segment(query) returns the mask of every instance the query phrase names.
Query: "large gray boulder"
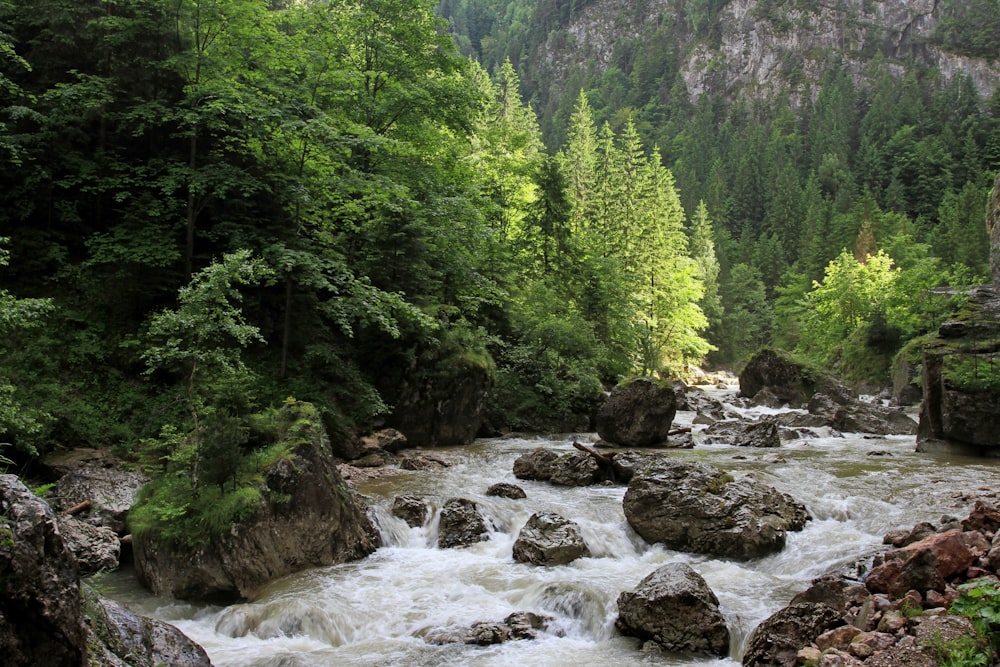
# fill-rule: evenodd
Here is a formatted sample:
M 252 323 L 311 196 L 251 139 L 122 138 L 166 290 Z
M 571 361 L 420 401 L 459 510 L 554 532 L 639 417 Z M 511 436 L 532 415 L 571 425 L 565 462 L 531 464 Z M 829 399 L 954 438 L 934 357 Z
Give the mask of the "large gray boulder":
M 58 667 L 85 664 L 87 655 L 81 594 L 76 560 L 59 533 L 55 514 L 49 505 L 35 496 L 13 475 L 0 475 L 0 652 L 5 666 Z
M 918 427 L 917 423 L 900 409 L 888 407 L 872 403 L 865 403 L 853 400 L 843 404 L 821 393 L 817 393 L 809 400 L 808 407 L 810 414 L 820 416 L 825 424 L 839 431 L 869 433 L 880 435 L 916 435 Z
M 387 426 L 397 429 L 404 435 L 409 446 L 416 447 L 468 445 L 476 436 L 484 422 L 487 393 L 492 385 L 492 364 L 461 349 L 443 345 L 435 352 L 429 352 L 412 368 L 406 370 L 404 375 L 386 396 L 395 407 L 388 419 Z
M 513 546 L 513 557 L 516 562 L 531 563 L 538 565 L 560 565 L 569 563 L 578 558 L 591 556 L 590 551 L 583 538 L 578 525 L 556 513 L 550 512 L 539 512 L 532 515 L 520 532 Z
M 84 453 L 64 453 L 60 456 L 53 455 L 46 459 L 46 464 L 52 468 L 63 473 L 56 482 L 54 507 L 58 511 L 65 510 L 88 500 L 93 504 L 80 519 L 92 524 L 109 528 L 119 535 L 127 534 L 127 514 L 136 500 L 140 489 L 149 479 L 141 472 L 123 469 L 121 462 L 106 454 L 100 453 L 88 456 Z
M 638 534 L 650 543 L 661 543 L 672 549 L 738 559 L 751 559 L 779 551 L 785 546 L 786 530 L 799 531 L 810 517 L 802 504 L 769 486 L 748 476 L 737 479 L 720 469 L 706 464 L 664 459 L 652 463 L 633 477 L 623 499 L 624 516 Z
M 634 591 L 621 593 L 617 601 L 619 616 L 615 624 L 623 634 L 654 641 L 668 651 L 686 652 L 727 657 L 729 651 L 730 635 L 717 598 L 702 577 L 689 566 L 682 563 L 670 563 L 659 568 L 641 581 Z
M 186 599 L 226 601 L 252 597 L 255 591 L 270 580 L 310 567 L 330 565 L 358 559 L 374 551 L 380 540 L 362 502 L 341 478 L 322 424 L 304 419 L 295 420 L 296 442 L 288 456 L 280 459 L 264 472 L 262 495 L 266 500 L 249 519 L 233 524 L 228 531 L 195 545 L 173 543 L 153 533 L 134 535 L 135 572 L 140 582 L 156 594 Z
M 799 664 L 796 656 L 801 648 L 808 645 L 826 631 L 843 624 L 843 619 L 838 611 L 823 603 L 806 602 L 791 605 L 780 610 L 760 624 L 751 634 L 747 642 L 742 661 L 743 667 L 795 667 Z
M 777 349 L 764 348 L 751 358 L 739 375 L 740 389 L 740 396 L 753 399 L 759 392 L 766 390 L 780 401 L 794 407 L 804 406 L 816 391 L 835 397 L 840 404 L 848 401 L 854 394 L 831 376 L 794 360 L 788 353 Z
M 81 590 L 76 559 L 59 530 L 60 523 L 50 505 L 35 496 L 13 475 L 0 475 L 0 643 L 0 661 L 6 667 L 71 667 L 96 664 L 111 667 L 153 667 L 160 664 L 181 667 L 211 667 L 210 662 L 204 650 L 171 625 L 137 615 L 89 590 Z
M 137 615 L 116 602 L 94 595 L 87 603 L 88 619 L 88 633 L 92 650 L 91 662 L 107 667 L 158 667 L 166 664 L 172 667 L 211 667 L 211 663 L 204 649 L 193 642 L 174 626 L 155 619 Z
M 95 526 L 79 520 L 72 516 L 58 515 L 57 520 L 59 530 L 68 547 L 75 555 L 81 575 L 93 574 L 102 570 L 112 570 L 118 568 L 121 545 L 118 535 L 111 529 L 103 526 Z
M 601 438 L 610 443 L 625 447 L 668 446 L 668 437 L 677 409 L 676 395 L 671 382 L 640 378 L 616 386 L 598 411 L 596 422 L 597 431 Z

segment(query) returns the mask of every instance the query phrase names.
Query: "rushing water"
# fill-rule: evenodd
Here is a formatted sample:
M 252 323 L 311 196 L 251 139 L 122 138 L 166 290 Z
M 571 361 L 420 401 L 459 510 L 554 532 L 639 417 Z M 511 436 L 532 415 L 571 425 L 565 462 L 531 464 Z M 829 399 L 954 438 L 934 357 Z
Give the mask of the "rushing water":
M 777 451 L 702 444 L 670 455 L 712 463 L 737 474 L 752 474 L 805 504 L 813 518 L 802 532 L 789 533 L 787 546 L 779 554 L 745 563 L 676 552 L 645 544 L 627 525 L 621 508 L 624 487 L 567 488 L 515 479 L 511 471 L 515 458 L 539 446 L 572 451 L 572 441 L 593 439 L 581 434 L 567 437 L 481 440 L 468 447 L 440 451 L 454 464 L 446 470 L 411 472 L 363 483 L 359 491 L 369 496 L 385 545 L 363 561 L 307 571 L 272 582 L 251 602 L 225 608 L 192 605 L 152 597 L 140 590 L 124 571 L 101 581 L 105 593 L 141 612 L 169 621 L 205 647 L 217 667 L 396 666 L 447 665 L 492 666 L 705 665 L 736 667 L 749 632 L 817 576 L 848 565 L 879 546 L 886 531 L 951 514 L 964 517 L 972 497 L 1000 488 L 1000 466 L 992 461 L 944 459 L 914 452 L 913 437 L 874 438 L 860 434 L 788 441 Z M 637 640 L 615 632 L 616 598 L 665 562 L 686 561 L 705 578 L 718 597 L 733 636 L 730 659 L 712 659 L 643 653 Z M 473 498 L 495 524 L 489 540 L 463 549 L 436 548 L 436 514 L 426 527 L 411 528 L 388 512 L 394 496 L 405 493 L 423 495 L 437 511 L 449 497 Z M 511 553 L 516 535 L 533 512 L 553 510 L 578 523 L 593 555 L 563 566 L 545 567 L 514 563 Z M 422 639 L 430 630 L 465 628 L 478 621 L 501 622 L 509 613 L 522 610 L 539 612 L 556 619 L 540 637 L 493 646 L 431 645 Z M 514 500 L 484 496 L 488 486 L 504 480 L 524 487 L 528 499 Z M 693 413 L 679 413 L 677 423 L 689 422 Z M 764 461 L 778 452 L 785 461 Z

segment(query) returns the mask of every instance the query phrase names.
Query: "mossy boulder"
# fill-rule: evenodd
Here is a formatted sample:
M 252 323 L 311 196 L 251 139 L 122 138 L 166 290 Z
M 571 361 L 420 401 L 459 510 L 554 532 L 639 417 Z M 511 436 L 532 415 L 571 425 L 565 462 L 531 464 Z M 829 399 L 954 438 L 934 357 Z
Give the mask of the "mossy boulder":
M 184 537 L 153 527 L 135 531 L 135 566 L 139 581 L 154 593 L 178 598 L 226 602 L 249 597 L 267 581 L 310 567 L 330 565 L 358 559 L 374 551 L 378 544 L 378 535 L 360 499 L 341 478 L 325 430 L 315 410 L 305 409 L 297 402 L 282 408 L 292 413 L 283 436 L 285 454 L 270 462 L 263 470 L 258 481 L 239 490 L 258 499 L 245 516 L 237 517 L 225 530 Z
M 623 502 L 625 518 L 635 531 L 649 543 L 661 543 L 669 549 L 744 560 L 764 556 L 781 550 L 785 544 L 787 531 L 800 531 L 810 517 L 803 505 L 787 495 L 749 476 L 737 478 L 714 466 L 664 458 L 652 462 L 636 473 L 629 483 Z
M 1000 457 L 1000 443 L 997 439 L 996 426 L 1000 409 L 1000 292 L 984 285 L 970 291 L 966 302 L 954 318 L 942 324 L 935 336 L 927 338 L 923 347 L 922 376 L 923 399 L 920 413 L 917 450 L 922 451 Z

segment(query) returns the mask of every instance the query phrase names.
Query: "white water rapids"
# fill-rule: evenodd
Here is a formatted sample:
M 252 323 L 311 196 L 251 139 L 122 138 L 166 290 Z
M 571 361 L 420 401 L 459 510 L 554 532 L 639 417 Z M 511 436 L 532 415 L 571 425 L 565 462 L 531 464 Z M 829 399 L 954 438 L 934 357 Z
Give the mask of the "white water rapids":
M 366 482 L 359 490 L 369 496 L 385 545 L 363 561 L 310 570 L 272 582 L 253 601 L 225 608 L 190 604 L 149 596 L 124 570 L 99 580 L 101 591 L 137 611 L 171 622 L 204 647 L 217 667 L 528 666 L 570 667 L 652 665 L 738 666 L 746 638 L 757 624 L 782 607 L 817 576 L 849 564 L 880 545 L 885 532 L 926 520 L 936 523 L 944 513 L 964 518 L 974 496 L 1000 489 L 1000 464 L 989 460 L 940 458 L 914 452 L 914 437 L 872 437 L 859 434 L 785 442 L 779 450 L 701 444 L 696 428 L 694 450 L 671 450 L 669 455 L 712 463 L 737 475 L 752 474 L 805 504 L 813 518 L 801 532 L 790 533 L 783 552 L 746 563 L 681 553 L 646 544 L 627 525 L 621 508 L 624 486 L 570 488 L 517 480 L 511 472 L 515 458 L 540 446 L 571 452 L 573 439 L 588 441 L 595 436 L 481 440 L 468 447 L 441 450 L 454 465 L 441 471 L 417 471 Z M 704 577 L 718 597 L 733 638 L 729 659 L 710 659 L 642 652 L 639 640 L 619 635 L 614 627 L 617 597 L 659 566 L 669 561 L 687 562 Z M 473 498 L 496 525 L 489 540 L 464 549 L 437 549 L 436 517 L 425 527 L 412 529 L 388 512 L 394 496 L 406 493 L 424 496 L 436 511 L 451 497 Z M 550 509 L 578 523 L 593 555 L 565 566 L 543 567 L 513 562 L 512 544 L 531 513 Z M 544 614 L 556 619 L 538 638 L 492 646 L 430 645 L 422 637 L 431 629 L 466 628 L 479 621 L 502 622 L 511 612 L 524 610 Z M 487 487 L 503 480 L 524 488 L 528 499 L 514 500 L 485 496 Z M 675 422 L 688 425 L 694 414 L 681 412 Z M 763 458 L 779 453 L 785 462 L 767 463 Z

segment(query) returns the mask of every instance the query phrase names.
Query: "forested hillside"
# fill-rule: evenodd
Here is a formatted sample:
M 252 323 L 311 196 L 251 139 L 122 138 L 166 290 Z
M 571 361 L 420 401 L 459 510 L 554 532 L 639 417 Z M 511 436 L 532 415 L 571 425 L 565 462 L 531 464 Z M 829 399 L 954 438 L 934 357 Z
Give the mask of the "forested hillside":
M 1000 98 L 968 77 L 872 54 L 864 78 L 835 52 L 825 55 L 818 79 L 804 69 L 792 94 L 778 87 L 757 98 L 736 85 L 694 94 L 686 89 L 681 57 L 723 42 L 727 2 L 688 2 L 678 15 L 662 2 L 648 32 L 613 40 L 608 62 L 562 60 L 557 72 L 535 54 L 573 36 L 575 21 L 598 3 L 456 2 L 441 4 L 449 24 L 424 0 L 300 2 L 252 0 L 6 0 L 0 3 L 0 332 L 0 439 L 18 463 L 58 446 L 107 445 L 192 483 L 237 484 L 257 444 L 266 442 L 272 407 L 291 397 L 316 403 L 332 428 L 365 430 L 477 372 L 489 378 L 488 418 L 495 428 L 578 428 L 606 385 L 630 374 L 676 374 L 692 363 L 736 364 L 771 339 L 861 379 L 883 381 L 888 364 L 906 341 L 931 328 L 949 305 L 928 296 L 927 287 L 976 281 L 987 271 L 983 210 L 988 186 L 1000 165 Z M 989 72 L 996 44 L 961 26 L 989 24 L 988 0 L 941 9 L 934 40 Z M 794 7 L 772 1 L 753 10 L 775 25 Z M 656 3 L 636 3 L 637 17 Z
M 964 283 L 988 275 L 984 211 L 986 197 L 1000 164 L 1000 5 L 994 0 L 943 1 L 937 3 L 767 0 L 654 0 L 620 3 L 591 0 L 556 2 L 442 0 L 440 7 L 463 50 L 491 70 L 510 60 L 523 81 L 522 92 L 538 113 L 546 144 L 554 151 L 566 146 L 571 115 L 583 90 L 596 123 L 620 131 L 631 122 L 646 149 L 653 149 L 674 177 L 689 221 L 702 204 L 714 227 L 719 302 L 701 302 L 711 324 L 707 338 L 720 349 L 709 357 L 718 363 L 735 364 L 761 343 L 772 339 L 859 378 L 877 379 L 900 344 L 926 328 L 922 315 L 900 312 L 924 299 L 923 287 L 944 282 Z M 865 294 L 851 288 L 864 275 L 870 286 Z M 857 345 L 841 345 L 853 336 Z

